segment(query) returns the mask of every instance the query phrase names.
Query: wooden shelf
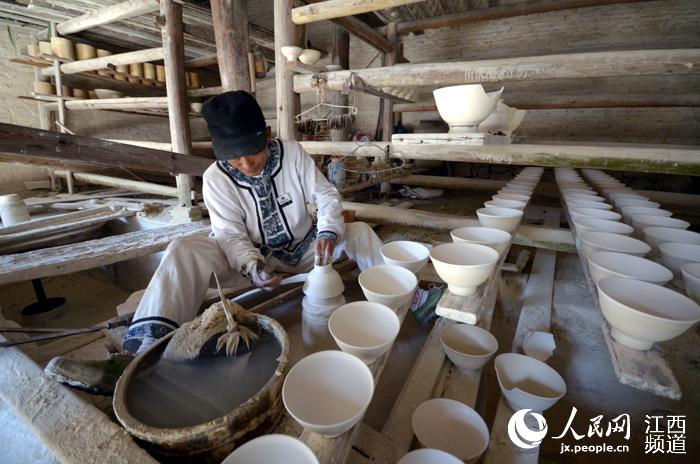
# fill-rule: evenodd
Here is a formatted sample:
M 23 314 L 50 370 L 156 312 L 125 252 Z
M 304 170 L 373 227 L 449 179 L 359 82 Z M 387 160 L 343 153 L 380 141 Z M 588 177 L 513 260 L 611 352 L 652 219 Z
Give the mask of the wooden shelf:
M 39 103 L 56 106 L 59 98 L 61 98 L 67 102 L 79 102 L 80 107 L 70 104 L 66 105 L 66 109 L 73 111 L 91 110 L 112 111 L 123 113 L 155 116 L 164 117 L 168 117 L 168 112 L 167 105 L 153 105 L 158 107 L 126 108 L 119 108 L 119 100 L 136 100 L 140 98 L 136 97 L 127 97 L 116 99 L 83 99 L 72 97 L 59 97 L 55 95 L 44 95 L 39 98 L 35 97 L 21 96 L 17 98 L 35 101 Z M 189 111 L 189 117 L 202 117 L 201 113 Z M 144 99 L 149 98 L 167 98 L 165 97 L 143 97 Z

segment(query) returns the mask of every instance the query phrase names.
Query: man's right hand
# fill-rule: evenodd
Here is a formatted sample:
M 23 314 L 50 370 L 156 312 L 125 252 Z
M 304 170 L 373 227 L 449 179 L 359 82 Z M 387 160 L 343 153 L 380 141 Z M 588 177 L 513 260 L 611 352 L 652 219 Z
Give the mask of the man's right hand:
M 276 288 L 281 282 L 281 277 L 277 275 L 271 275 L 264 270 L 265 263 L 260 260 L 256 260 L 249 268 L 248 274 L 253 284 L 259 288 L 270 292 Z

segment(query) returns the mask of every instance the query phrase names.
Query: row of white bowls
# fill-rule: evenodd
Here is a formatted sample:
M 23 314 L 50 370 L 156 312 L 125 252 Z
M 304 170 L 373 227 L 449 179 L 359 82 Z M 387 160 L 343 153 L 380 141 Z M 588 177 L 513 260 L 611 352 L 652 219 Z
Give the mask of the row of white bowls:
M 573 225 L 588 263 L 592 278 L 597 285 L 601 309 L 611 326 L 611 333 L 617 341 L 629 347 L 640 350 L 649 349 L 656 342 L 668 340 L 681 334 L 700 319 L 700 307 L 689 298 L 662 286 L 672 279 L 674 266 L 669 266 L 664 249 L 678 247 L 685 249 L 686 244 L 660 243 L 662 262 L 672 270 L 644 257 L 653 250 L 647 242 L 628 236 L 636 231 L 639 237 L 645 237 L 648 229 L 652 234 L 657 233 L 653 218 L 670 218 L 671 214 L 658 209 L 659 205 L 634 192 L 615 179 L 599 171 L 589 170 L 584 171 L 588 179 L 592 181 L 606 198 L 600 197 L 573 169 L 557 168 L 554 173 L 564 200 L 571 214 Z M 621 211 L 622 215 L 612 211 L 613 206 L 605 201 L 607 197 Z M 625 217 L 628 224 L 618 222 Z

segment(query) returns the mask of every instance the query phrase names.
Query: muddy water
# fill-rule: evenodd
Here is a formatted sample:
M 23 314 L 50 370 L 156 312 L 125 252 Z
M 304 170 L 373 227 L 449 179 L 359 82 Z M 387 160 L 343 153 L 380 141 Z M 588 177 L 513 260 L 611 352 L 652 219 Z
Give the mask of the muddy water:
M 130 412 L 139 420 L 148 425 L 167 428 L 176 428 L 194 426 L 223 416 L 257 393 L 273 375 L 278 364 L 281 348 L 276 339 L 268 334 L 264 334 L 252 350 L 245 354 L 240 354 L 235 357 L 221 357 L 182 363 L 160 360 L 138 374 L 130 386 L 128 394 Z

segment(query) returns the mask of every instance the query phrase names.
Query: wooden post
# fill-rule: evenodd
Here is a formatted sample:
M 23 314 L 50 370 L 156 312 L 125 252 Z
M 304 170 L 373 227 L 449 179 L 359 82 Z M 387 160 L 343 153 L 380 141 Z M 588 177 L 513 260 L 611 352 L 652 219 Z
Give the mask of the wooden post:
M 211 0 L 212 19 L 216 42 L 219 69 L 223 91 L 240 90 L 251 92 L 251 82 L 248 64 L 249 38 L 247 9 L 246 0 Z
M 382 99 L 382 140 L 390 142 L 394 126 L 394 121 L 393 102 L 388 99 Z M 393 44 L 393 51 L 384 54 L 384 66 L 395 66 L 399 53 L 399 49 L 397 29 L 397 23 L 393 22 L 389 24 L 389 32 L 387 36 L 388 40 Z M 381 183 L 380 192 L 385 194 L 391 191 L 391 184 L 387 181 Z M 388 151 L 386 151 L 383 162 L 387 168 L 390 162 Z
M 182 5 L 172 0 L 161 0 L 161 13 L 165 22 L 162 29 L 163 53 L 165 58 L 167 98 L 172 149 L 173 152 L 191 155 L 191 138 L 189 122 L 189 107 L 185 77 L 183 24 L 182 17 Z M 192 183 L 191 177 L 180 173 L 177 177 L 178 197 L 178 206 L 188 208 L 192 205 L 190 194 Z
M 291 71 L 285 70 L 286 59 L 281 52 L 281 47 L 295 43 L 295 27 L 291 19 L 291 11 L 293 7 L 293 0 L 274 0 L 274 24 L 276 84 L 277 119 L 277 136 L 283 139 L 295 139 L 294 114 L 294 100 L 293 77 Z
M 331 58 L 332 64 L 341 66 L 342 69 L 349 69 L 349 56 L 350 36 L 348 31 L 334 23 L 333 28 L 334 34 L 332 56 Z M 334 104 L 347 106 L 349 101 L 348 95 L 344 94 L 339 91 L 330 92 Z M 348 129 L 341 129 L 339 130 L 331 130 L 331 141 L 344 141 L 348 140 Z M 336 109 L 336 114 L 347 112 L 345 109 Z

